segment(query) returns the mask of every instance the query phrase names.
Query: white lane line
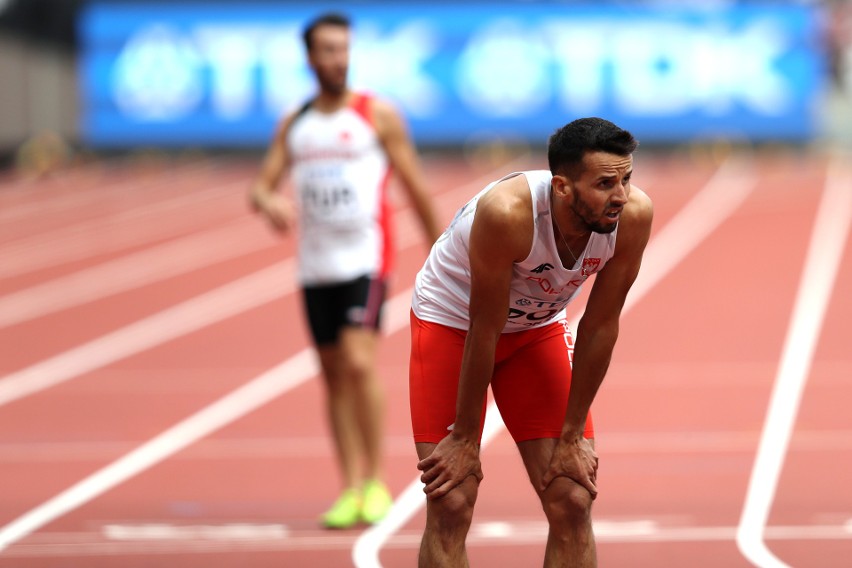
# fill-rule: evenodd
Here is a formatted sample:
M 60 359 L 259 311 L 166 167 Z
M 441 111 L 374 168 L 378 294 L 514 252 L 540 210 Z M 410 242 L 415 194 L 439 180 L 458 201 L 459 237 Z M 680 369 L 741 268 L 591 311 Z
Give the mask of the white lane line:
M 628 297 L 624 308 L 625 313 L 685 258 L 745 201 L 756 185 L 757 179 L 750 160 L 732 158 L 725 162 L 696 196 L 656 234 L 648 246 L 644 257 L 642 270 Z M 379 552 L 389 538 L 412 518 L 426 504 L 419 478 L 415 478 L 402 493 L 385 519 L 364 532 L 353 547 L 353 561 L 358 568 L 381 568 Z M 488 418 L 497 414 L 497 408 L 493 402 L 487 408 L 486 428 L 482 442 L 483 449 L 502 428 L 502 420 L 492 430 L 488 430 Z M 572 324 L 575 328 L 578 318 L 574 317 Z
M 82 222 L 46 233 L 37 234 L 11 243 L 0 243 L 0 255 L 4 259 L 0 266 L 0 278 L 24 274 L 36 270 L 105 253 L 118 251 L 154 240 L 185 233 L 195 223 L 212 219 L 219 222 L 222 211 L 233 210 L 233 207 L 222 208 L 220 200 L 243 194 L 248 183 L 245 179 L 237 179 L 201 189 L 193 189 L 180 195 L 152 203 L 136 205 L 120 213 Z M 490 179 L 490 173 L 451 190 L 436 195 L 436 203 L 452 194 L 484 186 Z M 168 180 L 157 179 L 144 181 L 144 185 L 163 186 Z M 504 167 L 508 167 L 524 163 L 529 157 L 521 156 Z M 400 224 L 401 229 L 417 229 L 411 224 Z M 236 207 L 248 207 L 244 202 L 233 202 Z M 157 218 L 154 222 L 143 223 L 151 218 Z M 150 233 L 151 227 L 156 227 L 156 233 Z M 183 215 L 173 215 L 177 212 L 188 213 Z M 127 183 L 138 184 L 133 179 Z
M 130 192 L 152 186 L 158 187 L 179 185 L 180 181 L 157 179 L 147 176 L 140 176 L 138 169 L 128 169 L 126 174 L 118 174 L 104 171 L 112 167 L 105 164 L 93 164 L 86 166 L 80 166 L 61 173 L 62 179 L 38 179 L 28 180 L 25 187 L 19 187 L 30 197 L 25 201 L 18 199 L 7 205 L 0 203 L 0 223 L 25 222 L 34 216 L 42 217 L 46 214 L 62 213 L 88 206 L 94 202 L 102 202 L 106 199 L 126 198 Z M 191 182 L 205 171 L 211 171 L 215 168 L 207 161 L 168 167 L 173 178 L 179 176 Z M 1 189 L 13 191 L 19 188 L 6 186 Z M 4 183 L 0 179 L 0 187 Z
M 0 529 L 0 551 L 51 521 L 88 502 L 143 471 L 153 466 L 204 437 L 262 406 L 319 373 L 313 349 L 306 347 L 279 365 L 259 376 L 140 446 Z M 386 307 L 388 315 L 385 325 L 385 334 L 393 334 L 407 326 L 412 289 L 408 289 L 390 299 Z
M 779 568 L 788 566 L 766 547 L 763 536 L 796 419 L 801 398 L 808 376 L 817 342 L 842 258 L 852 218 L 852 171 L 843 167 L 838 160 L 829 167 L 824 191 L 814 222 L 813 229 L 786 338 L 750 480 L 744 506 L 737 533 L 737 544 L 743 555 L 755 565 L 764 568 Z
M 236 181 L 197 191 L 193 191 L 153 203 L 137 206 L 115 215 L 110 215 L 49 232 L 40 234 L 2 246 L 3 261 L 0 265 L 0 278 L 22 275 L 40 269 L 92 257 L 96 255 L 119 251 L 166 237 L 182 234 L 202 223 L 209 225 L 211 220 L 219 222 L 224 218 L 232 218 L 233 207 L 222 204 L 222 200 L 229 200 L 235 191 L 245 187 L 246 181 Z
M 221 227 L 204 231 L 150 248 L 86 269 L 82 270 L 0 297 L 0 328 L 11 326 L 49 314 L 187 273 L 212 264 L 224 261 L 277 244 L 259 232 L 250 231 L 257 226 L 257 219 L 244 218 Z
M 174 426 L 69 488 L 0 529 L 0 551 L 37 529 L 105 492 L 184 448 L 203 437 L 301 384 L 318 371 L 312 349 L 305 348 L 299 353 Z
M 142 351 L 154 347 L 271 301 L 295 290 L 295 261 L 289 259 L 256 272 L 74 348 L 6 376 L 0 379 L 0 406 L 62 383 L 78 376 Z
M 266 552 L 348 550 L 355 544 L 357 536 L 347 531 L 298 530 L 285 525 L 266 523 L 217 524 L 213 521 L 205 524 L 181 525 L 154 523 L 131 525 L 105 525 L 98 531 L 74 533 L 66 532 L 40 533 L 4 552 L 4 558 L 74 558 L 78 557 L 143 556 L 174 554 L 208 554 L 218 552 Z M 632 544 L 687 543 L 728 543 L 735 538 L 736 526 L 669 525 L 650 520 L 599 520 L 593 521 L 596 540 L 602 543 Z M 547 542 L 547 526 L 544 522 L 517 520 L 486 520 L 473 523 L 466 543 L 469 549 L 537 545 Z M 834 524 L 768 526 L 766 539 L 795 543 L 806 541 L 850 541 L 852 535 L 846 526 Z M 395 534 L 387 543 L 387 549 L 416 549 L 422 532 L 409 529 Z
M 107 540 L 124 541 L 147 541 L 152 542 L 175 541 L 204 541 L 208 540 L 221 541 L 239 541 L 278 540 L 287 538 L 290 532 L 285 525 L 277 524 L 264 524 L 244 523 L 177 525 L 166 523 L 149 523 L 134 525 L 109 524 L 102 527 L 103 536 Z
M 253 233 L 247 230 L 249 226 L 258 227 L 262 224 L 256 217 L 243 217 L 224 226 L 194 234 L 61 277 L 0 297 L 0 328 L 18 324 L 35 318 L 159 281 L 266 247 L 277 246 L 278 237 L 270 231 Z M 401 250 L 422 242 L 422 235 L 415 214 L 409 207 L 398 212 L 397 248 Z M 455 200 L 458 193 L 480 186 L 481 179 L 474 181 L 434 197 L 437 208 Z
M 288 260 L 261 270 L 129 325 L 89 342 L 1 378 L 0 383 L 0 406 L 74 378 L 74 377 L 197 330 L 295 291 L 295 260 Z M 452 190 L 454 194 L 468 192 L 473 188 L 479 188 L 493 178 L 490 173 Z M 409 235 L 416 229 L 409 223 L 400 233 L 400 239 L 408 245 L 417 242 Z
M 751 159 L 735 156 L 722 164 L 716 173 L 701 190 L 664 226 L 654 235 L 645 252 L 642 269 L 627 298 L 624 309 L 628 310 L 651 289 L 670 273 L 675 266 L 684 259 L 742 205 L 757 185 L 758 180 Z
M 753 455 L 760 431 L 680 432 L 608 432 L 598 438 L 608 455 L 650 455 L 654 454 L 695 456 L 720 453 Z M 187 461 L 213 460 L 217 461 L 255 459 L 259 460 L 289 458 L 332 457 L 333 453 L 325 435 L 306 436 L 234 438 L 201 440 L 178 458 Z M 114 440 L 116 441 L 30 442 L 0 443 L 0 464 L 64 463 L 70 461 L 104 461 L 141 441 L 137 440 Z M 815 453 L 852 451 L 852 430 L 797 430 L 791 443 L 790 452 L 805 455 Z M 390 457 L 412 457 L 411 435 L 384 436 L 384 454 Z M 514 452 L 514 448 L 505 448 L 506 453 Z
M 279 238 L 270 231 L 249 231 L 248 226 L 264 228 L 256 217 L 243 217 L 222 227 L 203 231 L 45 282 L 0 297 L 0 328 L 18 324 L 35 318 L 159 281 L 266 247 L 276 246 Z M 395 235 L 398 250 L 421 243 L 423 239 L 416 216 L 409 206 L 397 212 L 399 229 Z M 472 182 L 434 196 L 436 210 L 457 202 L 458 193 L 485 185 L 480 178 Z
M 292 259 L 253 274 L 129 326 L 6 378 L 0 385 L 0 405 L 67 380 L 91 370 L 266 302 L 284 293 L 282 279 L 292 288 L 293 263 Z M 0 529 L 0 551 L 39 528 L 163 460 L 205 436 L 263 405 L 305 381 L 317 372 L 312 349 L 306 347 L 296 355 L 161 434 Z M 388 300 L 386 308 L 385 333 L 392 334 L 407 327 L 412 289 L 410 288 Z M 481 185 L 483 179 L 492 179 L 491 173 L 453 191 L 463 191 Z

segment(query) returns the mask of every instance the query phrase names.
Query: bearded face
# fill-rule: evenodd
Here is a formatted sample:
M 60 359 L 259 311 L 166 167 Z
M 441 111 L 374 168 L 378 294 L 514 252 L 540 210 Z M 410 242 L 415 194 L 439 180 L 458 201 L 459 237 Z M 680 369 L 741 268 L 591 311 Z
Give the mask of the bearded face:
M 569 204 L 579 228 L 599 233 L 611 233 L 617 226 L 622 210 L 628 199 L 630 191 L 630 181 L 633 165 L 632 156 L 622 156 L 601 152 L 592 152 L 584 157 L 584 168 L 582 173 L 576 180 L 572 180 L 572 196 Z
M 331 25 L 321 25 L 313 31 L 312 44 L 309 54 L 309 63 L 315 74 L 321 90 L 331 94 L 341 94 L 346 90 L 349 61 L 349 42 L 350 34 L 348 29 L 344 27 Z

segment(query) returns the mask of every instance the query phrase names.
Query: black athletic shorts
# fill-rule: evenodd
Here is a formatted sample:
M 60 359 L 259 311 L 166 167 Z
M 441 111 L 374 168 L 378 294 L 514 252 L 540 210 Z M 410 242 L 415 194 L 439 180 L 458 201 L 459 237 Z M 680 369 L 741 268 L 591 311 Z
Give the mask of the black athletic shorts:
M 386 294 L 386 283 L 383 279 L 364 276 L 352 281 L 322 286 L 307 286 L 303 288 L 304 303 L 310 329 L 316 345 L 327 345 L 337 343 L 341 329 L 346 326 L 364 327 L 379 330 L 380 318 Z

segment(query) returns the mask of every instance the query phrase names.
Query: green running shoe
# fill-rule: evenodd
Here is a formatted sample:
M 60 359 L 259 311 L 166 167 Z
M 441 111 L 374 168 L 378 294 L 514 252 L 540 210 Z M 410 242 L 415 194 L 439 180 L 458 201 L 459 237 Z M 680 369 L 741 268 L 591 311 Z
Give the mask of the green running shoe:
M 363 500 L 361 511 L 361 520 L 368 524 L 373 524 L 378 522 L 386 516 L 392 505 L 393 501 L 390 493 L 385 485 L 380 480 L 370 480 L 365 483 L 362 494 Z
M 357 490 L 351 488 L 345 490 L 326 513 L 322 515 L 322 523 L 326 528 L 337 529 L 347 529 L 352 527 L 358 523 L 360 519 L 361 507 L 362 503 L 361 496 Z

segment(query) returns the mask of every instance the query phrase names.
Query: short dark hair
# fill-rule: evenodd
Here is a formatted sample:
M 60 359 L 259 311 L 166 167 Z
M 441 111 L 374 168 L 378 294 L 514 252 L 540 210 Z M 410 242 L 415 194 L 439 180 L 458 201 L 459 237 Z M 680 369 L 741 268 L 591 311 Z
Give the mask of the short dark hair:
M 588 152 L 600 151 L 621 156 L 628 156 L 637 148 L 638 142 L 631 133 L 604 119 L 595 117 L 576 119 L 556 130 L 549 140 L 548 145 L 548 162 L 552 175 L 563 174 L 575 179 L 582 173 L 582 163 L 584 155 Z
M 329 25 L 341 27 L 348 29 L 351 25 L 350 20 L 346 15 L 335 12 L 329 12 L 320 15 L 308 22 L 302 33 L 303 42 L 307 51 L 310 52 L 312 47 L 313 33 L 318 26 L 325 25 Z

